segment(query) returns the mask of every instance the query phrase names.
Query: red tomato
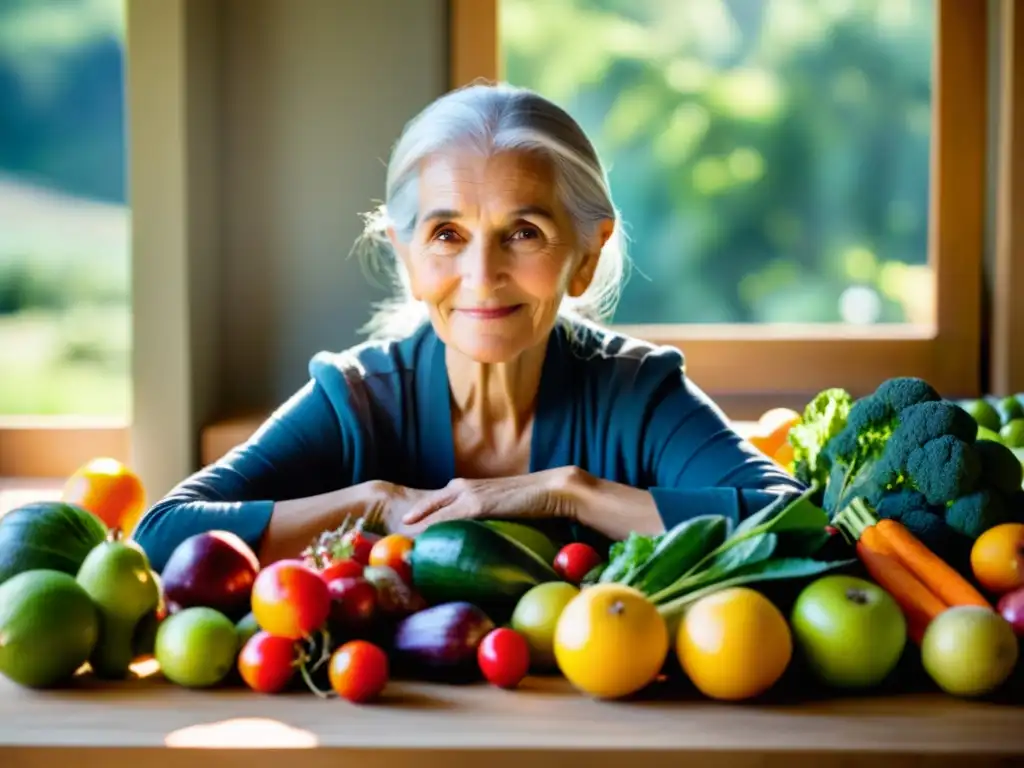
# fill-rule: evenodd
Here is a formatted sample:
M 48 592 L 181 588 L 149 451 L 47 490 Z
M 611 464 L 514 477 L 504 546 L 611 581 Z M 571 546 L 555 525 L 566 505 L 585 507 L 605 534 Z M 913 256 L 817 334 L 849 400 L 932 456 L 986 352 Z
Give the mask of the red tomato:
M 478 647 L 478 664 L 485 678 L 494 685 L 503 688 L 515 688 L 528 673 L 530 664 L 529 646 L 524 637 L 514 630 L 507 628 L 498 628 L 487 634 Z
M 364 566 L 352 558 L 346 558 L 329 564 L 320 570 L 321 578 L 328 584 L 335 579 L 344 578 L 354 578 L 363 576 Z
M 336 579 L 327 584 L 331 599 L 329 621 L 333 628 L 345 631 L 362 631 L 370 626 L 376 614 L 378 595 L 376 587 L 363 577 L 345 577 Z
M 271 634 L 291 640 L 301 639 L 322 628 L 329 614 L 331 603 L 328 586 L 316 571 L 300 562 L 292 560 L 272 563 L 259 572 L 253 585 L 251 599 L 252 611 L 259 627 Z
M 349 701 L 359 703 L 374 699 L 383 691 L 389 679 L 389 664 L 387 655 L 381 648 L 367 641 L 355 640 L 341 645 L 331 656 L 328 674 L 332 689 L 340 696 Z
M 368 565 L 370 561 L 370 553 L 375 543 L 381 539 L 379 535 L 366 532 L 356 528 L 344 534 L 341 540 L 346 557 L 350 558 L 363 565 Z
M 574 542 L 563 547 L 558 553 L 554 562 L 554 570 L 565 580 L 578 585 L 590 571 L 602 562 L 600 555 L 590 546 L 584 543 Z
M 410 557 L 414 542 L 409 538 L 400 534 L 389 534 L 378 541 L 373 545 L 369 557 L 369 566 L 386 566 L 392 568 L 406 583 L 410 583 L 412 578 Z
M 243 647 L 238 658 L 238 669 L 243 680 L 252 690 L 264 693 L 276 693 L 284 689 L 291 681 L 296 670 L 297 650 L 293 641 L 264 631 L 259 631 L 249 639 Z

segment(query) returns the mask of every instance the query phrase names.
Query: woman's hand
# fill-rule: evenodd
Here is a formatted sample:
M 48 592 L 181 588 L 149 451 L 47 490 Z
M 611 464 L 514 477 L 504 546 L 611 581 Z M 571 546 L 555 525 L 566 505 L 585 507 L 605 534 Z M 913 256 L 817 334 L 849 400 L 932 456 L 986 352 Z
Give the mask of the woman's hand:
M 477 479 L 454 478 L 445 488 L 434 491 L 414 491 L 419 497 L 411 497 L 409 506 L 397 520 L 413 532 L 445 520 L 483 518 L 532 518 L 575 517 L 575 509 L 569 489 L 572 480 L 580 471 L 572 466 L 512 477 Z

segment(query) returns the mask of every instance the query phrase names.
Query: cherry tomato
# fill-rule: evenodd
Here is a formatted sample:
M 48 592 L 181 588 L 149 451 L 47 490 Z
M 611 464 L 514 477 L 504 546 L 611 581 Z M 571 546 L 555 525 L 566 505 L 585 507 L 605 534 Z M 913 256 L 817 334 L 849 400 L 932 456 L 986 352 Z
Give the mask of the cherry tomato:
M 516 631 L 509 628 L 498 628 L 487 634 L 478 647 L 478 664 L 485 678 L 495 686 L 503 688 L 515 688 L 528 673 L 530 664 L 529 646 L 524 637 Z
M 341 697 L 352 702 L 359 703 L 374 699 L 383 691 L 389 679 L 389 662 L 386 653 L 379 647 L 369 642 L 361 640 L 354 640 L 341 645 L 331 656 L 328 674 L 332 689 Z
M 293 641 L 264 631 L 259 631 L 246 642 L 238 656 L 238 669 L 243 680 L 254 691 L 265 693 L 276 693 L 284 689 L 291 682 L 296 670 L 297 650 Z
M 342 549 L 346 556 L 365 566 L 370 563 L 370 553 L 375 543 L 381 539 L 379 535 L 366 532 L 356 528 L 347 532 L 341 539 Z
M 329 564 L 320 570 L 321 578 L 328 584 L 332 581 L 339 578 L 354 578 L 363 576 L 364 568 L 362 564 L 351 558 L 345 558 Z
M 410 583 L 412 576 L 410 560 L 413 543 L 411 539 L 400 534 L 390 534 L 377 541 L 372 547 L 369 557 L 369 565 L 374 566 L 386 566 L 392 568 L 406 583 Z
M 331 581 L 328 585 L 331 601 L 329 620 L 331 626 L 337 631 L 359 632 L 368 628 L 376 615 L 378 596 L 376 587 L 363 577 L 343 577 Z
M 595 549 L 585 543 L 575 542 L 563 547 L 558 553 L 554 561 L 554 570 L 565 580 L 575 584 L 581 583 L 583 579 L 591 570 L 603 561 Z
M 308 636 L 323 626 L 329 614 L 331 602 L 328 586 L 316 571 L 300 562 L 292 560 L 272 563 L 259 572 L 253 585 L 251 599 L 252 611 L 260 628 L 272 634 L 291 640 L 297 640 Z

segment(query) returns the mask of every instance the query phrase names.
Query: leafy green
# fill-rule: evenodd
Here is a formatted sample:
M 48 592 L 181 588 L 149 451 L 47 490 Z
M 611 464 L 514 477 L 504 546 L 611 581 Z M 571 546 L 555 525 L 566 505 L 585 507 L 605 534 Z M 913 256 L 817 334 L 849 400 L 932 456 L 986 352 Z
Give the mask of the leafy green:
M 659 612 L 664 616 L 676 616 L 692 603 L 715 592 L 734 587 L 744 586 L 754 583 L 768 581 L 811 577 L 850 564 L 853 560 L 833 561 L 825 561 L 808 558 L 776 558 L 748 564 L 735 570 L 726 578 L 718 580 L 699 589 L 690 591 L 658 606 Z
M 599 583 L 620 583 L 632 578 L 635 573 L 650 559 L 661 540 L 666 534 L 651 536 L 642 535 L 636 532 L 631 532 L 625 541 L 616 542 L 610 546 L 608 563 L 599 579 Z

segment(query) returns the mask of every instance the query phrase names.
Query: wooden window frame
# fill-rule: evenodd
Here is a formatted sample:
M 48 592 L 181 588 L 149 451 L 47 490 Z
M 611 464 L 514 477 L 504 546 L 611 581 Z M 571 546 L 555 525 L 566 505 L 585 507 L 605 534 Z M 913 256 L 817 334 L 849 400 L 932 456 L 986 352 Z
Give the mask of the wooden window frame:
M 937 0 L 937 41 L 935 54 L 929 238 L 929 262 L 935 270 L 936 302 L 934 328 L 887 325 L 862 329 L 843 326 L 785 325 L 620 325 L 619 329 L 657 343 L 676 346 L 685 352 L 688 372 L 736 419 L 750 419 L 774 405 L 802 406 L 810 396 L 828 386 L 842 385 L 858 396 L 873 390 L 882 379 L 894 375 L 920 375 L 949 397 L 977 396 L 984 385 L 982 373 L 982 298 L 986 187 L 987 63 L 987 3 Z M 451 38 L 450 65 L 451 87 L 501 79 L 498 0 L 452 0 L 450 8 Z M 1019 223 L 1013 235 L 1018 243 L 1021 236 Z M 1020 310 L 1008 307 L 1003 312 L 1020 314 Z
M 736 419 L 752 418 L 771 405 L 799 405 L 818 388 L 841 384 L 859 395 L 890 374 L 923 375 L 952 396 L 1024 391 L 1024 302 L 1014 299 L 1024 293 L 1024 12 L 1010 0 L 1001 0 L 998 29 L 1002 77 L 1000 88 L 996 235 L 988 281 L 990 300 L 982 304 L 982 271 L 984 244 L 988 31 L 987 2 L 938 0 L 937 92 L 934 113 L 930 251 L 937 268 L 937 324 L 933 335 L 897 326 L 890 338 L 850 335 L 846 329 L 653 325 L 624 327 L 631 333 L 685 350 L 691 375 Z M 137 351 L 146 352 L 164 311 L 188 300 L 184 277 L 159 273 L 160 265 L 178 263 L 171 252 L 184 251 L 190 233 L 186 168 L 202 137 L 190 142 L 183 121 L 164 118 L 184 114 L 187 83 L 158 81 L 168 71 L 183 79 L 182 26 L 186 20 L 186 0 L 169 0 L 149 9 L 152 19 L 137 8 L 127 34 L 149 57 L 164 56 L 159 66 L 130 57 L 133 156 L 161 157 L 161 183 L 148 183 L 136 169 L 133 240 L 133 334 Z M 168 405 L 152 383 L 166 373 L 173 392 L 185 392 L 190 385 L 187 349 L 133 360 L 134 412 L 130 422 L 71 417 L 0 417 L 0 477 L 62 477 L 93 456 L 108 455 L 126 462 L 148 453 L 168 481 L 189 466 L 188 445 L 193 441 L 177 416 L 192 409 L 187 402 Z M 498 80 L 498 0 L 450 0 L 450 83 L 454 88 L 479 79 Z M 140 242 L 155 255 L 141 265 L 135 257 Z M 175 235 L 153 231 L 155 219 Z

